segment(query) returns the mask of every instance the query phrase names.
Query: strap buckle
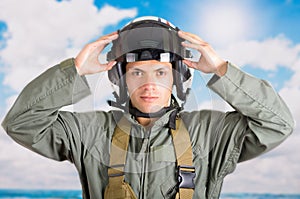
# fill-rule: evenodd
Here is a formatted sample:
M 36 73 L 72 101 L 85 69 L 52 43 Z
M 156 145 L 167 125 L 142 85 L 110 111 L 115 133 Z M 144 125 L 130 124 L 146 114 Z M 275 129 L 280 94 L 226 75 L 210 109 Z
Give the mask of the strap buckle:
M 179 188 L 195 189 L 194 179 L 196 175 L 195 172 L 195 167 L 191 166 L 183 165 L 179 165 L 178 168 L 178 176 Z
M 123 176 L 125 174 L 124 171 L 125 164 L 119 164 L 117 165 L 111 165 L 108 169 L 108 177 L 116 177 Z

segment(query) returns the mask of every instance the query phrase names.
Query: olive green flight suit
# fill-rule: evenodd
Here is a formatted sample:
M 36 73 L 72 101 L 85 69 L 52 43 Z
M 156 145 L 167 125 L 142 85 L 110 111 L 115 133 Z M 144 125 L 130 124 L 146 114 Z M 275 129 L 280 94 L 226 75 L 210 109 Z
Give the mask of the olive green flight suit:
M 173 198 L 176 193 L 176 159 L 169 127 L 169 116 L 172 111 L 168 112 L 155 122 L 154 126 L 150 129 L 146 129 L 137 122 L 130 114 L 117 111 L 97 111 L 82 113 L 74 113 L 59 110 L 60 108 L 77 102 L 91 93 L 85 77 L 78 76 L 74 64 L 74 59 L 68 59 L 46 71 L 26 86 L 5 118 L 2 124 L 7 133 L 17 142 L 35 152 L 52 159 L 60 161 L 68 160 L 74 164 L 80 177 L 83 193 L 83 198 L 99 199 L 103 198 L 104 191 L 108 182 L 107 165 L 109 165 L 109 155 L 112 135 L 118 120 L 124 115 L 131 124 L 131 134 L 125 170 L 125 181 L 129 183 L 139 199 L 148 199 Z M 289 110 L 280 97 L 267 82 L 256 78 L 241 71 L 230 63 L 228 63 L 228 70 L 224 77 L 213 76 L 207 86 L 230 104 L 236 111 L 224 113 L 219 111 L 205 110 L 179 113 L 189 132 L 193 151 L 193 160 L 196 171 L 194 199 L 214 199 L 219 197 L 224 177 L 234 171 L 237 163 L 253 158 L 274 148 L 287 138 L 291 133 L 294 127 L 294 121 Z

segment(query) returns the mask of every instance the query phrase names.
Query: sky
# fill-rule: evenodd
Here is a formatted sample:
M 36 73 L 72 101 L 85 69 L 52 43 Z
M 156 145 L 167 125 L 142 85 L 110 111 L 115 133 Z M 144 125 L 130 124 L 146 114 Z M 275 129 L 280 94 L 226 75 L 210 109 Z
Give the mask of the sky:
M 212 45 L 220 56 L 240 67 L 243 71 L 270 82 L 274 88 L 286 102 L 292 113 L 296 122 L 300 123 L 300 108 L 298 104 L 300 99 L 300 2 L 295 0 L 246 0 L 242 1 L 228 0 L 151 0 L 122 0 L 99 1 L 85 0 L 28 0 L 24 1 L 10 0 L 0 0 L 0 117 L 1 121 L 25 85 L 48 68 L 70 57 L 75 57 L 85 44 L 120 28 L 134 18 L 147 15 L 158 16 L 168 20 L 183 30 L 194 33 Z M 300 156 L 298 152 L 300 148 L 300 127 L 296 125 L 294 132 L 286 141 L 270 152 L 252 160 L 239 164 L 234 173 L 226 177 L 223 188 L 223 193 L 249 192 L 260 193 L 299 193 L 300 181 Z M 69 162 L 56 162 L 35 154 L 13 142 L 0 127 L 0 188 L 43 189 L 80 189 L 80 183 L 75 168 Z M 91 109 L 98 109 L 109 110 L 105 100 L 111 97 L 111 88 L 105 74 L 98 74 L 87 77 L 94 95 L 73 106 L 64 108 L 68 110 L 84 111 Z M 227 111 L 232 109 L 204 86 L 210 77 L 195 70 L 193 88 L 194 99 L 190 103 L 191 108 L 212 108 Z

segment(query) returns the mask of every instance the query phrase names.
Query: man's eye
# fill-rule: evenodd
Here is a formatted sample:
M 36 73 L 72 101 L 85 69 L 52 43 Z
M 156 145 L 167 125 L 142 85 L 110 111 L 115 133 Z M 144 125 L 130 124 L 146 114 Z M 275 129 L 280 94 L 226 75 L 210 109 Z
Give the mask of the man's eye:
M 158 71 L 157 74 L 159 76 L 165 76 L 166 74 L 166 72 L 164 71 Z
M 132 74 L 134 76 L 142 76 L 144 74 L 140 71 L 133 71 Z

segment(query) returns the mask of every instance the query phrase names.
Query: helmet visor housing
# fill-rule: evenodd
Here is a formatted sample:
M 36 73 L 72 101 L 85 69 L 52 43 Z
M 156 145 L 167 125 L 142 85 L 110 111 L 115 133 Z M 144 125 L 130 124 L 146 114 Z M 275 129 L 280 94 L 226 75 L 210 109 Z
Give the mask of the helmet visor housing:
M 185 58 L 191 58 L 191 54 L 189 50 L 185 49 L 181 44 L 183 41 L 183 39 L 179 37 L 175 29 L 159 27 L 155 26 L 156 27 L 138 27 L 134 29 L 125 30 L 119 33 L 119 38 L 113 42 L 112 50 L 108 53 L 107 58 L 108 61 L 114 60 L 122 62 L 132 62 L 136 61 L 149 60 L 153 59 L 164 62 L 170 62 L 184 59 Z

